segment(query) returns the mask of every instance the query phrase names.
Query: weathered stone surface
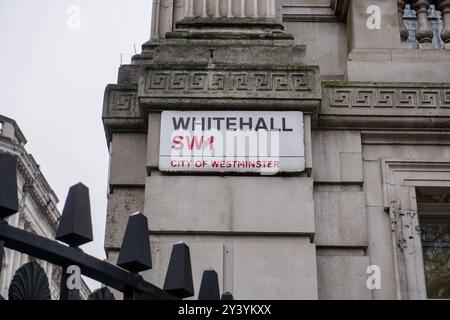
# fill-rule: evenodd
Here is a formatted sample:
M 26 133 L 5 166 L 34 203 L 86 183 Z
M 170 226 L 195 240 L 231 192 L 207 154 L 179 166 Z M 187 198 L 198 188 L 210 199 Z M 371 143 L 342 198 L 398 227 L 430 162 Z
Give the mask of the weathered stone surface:
M 115 133 L 112 140 L 111 149 L 110 182 L 109 182 L 110 186 L 126 185 L 127 186 L 142 186 L 145 184 L 146 170 L 146 151 L 147 133 Z
M 191 263 L 195 296 L 190 299 L 195 299 L 198 295 L 203 271 L 212 267 L 218 273 L 219 285 L 221 291 L 223 291 L 223 283 L 224 247 L 223 242 L 215 238 L 207 237 L 194 237 L 183 235 L 150 235 L 151 244 L 153 269 L 142 273 L 147 280 L 162 288 L 163 286 L 169 262 L 173 244 L 179 241 L 185 242 L 190 247 Z
M 233 293 L 236 298 L 243 299 L 317 299 L 317 276 L 316 265 L 314 261 L 315 253 L 315 246 L 293 238 L 294 239 L 277 239 L 255 240 L 251 242 L 234 243 L 233 248 Z M 250 280 L 250 275 L 254 279 Z
M 366 285 L 367 276 L 366 271 L 369 264 L 369 257 L 363 256 L 321 256 L 318 249 L 317 256 L 317 271 L 318 277 L 319 299 L 325 299 L 348 300 L 352 299 L 359 300 L 372 300 L 372 294 Z
M 302 21 L 302 27 L 298 29 L 298 22 L 299 16 L 294 17 L 292 22 L 284 22 L 287 31 L 294 34 L 296 44 L 301 45 L 308 43 L 307 50 L 305 50 L 305 56 L 301 58 L 305 64 L 319 65 L 320 69 L 321 79 L 334 78 L 341 79 L 346 72 L 347 56 L 348 58 L 347 47 L 340 45 L 347 41 L 347 30 L 345 25 L 340 22 L 330 22 L 318 24 L 310 21 Z M 319 33 L 321 37 L 321 41 L 316 41 Z M 290 18 L 285 14 L 285 20 Z
M 389 214 L 385 212 L 383 207 L 367 207 L 367 214 L 369 226 L 369 239 L 368 254 L 370 257 L 370 264 L 379 266 L 381 271 L 381 290 L 374 290 L 373 295 L 374 299 L 397 299 L 396 283 L 394 262 L 393 261 L 393 254 L 391 226 Z
M 360 0 L 356 1 L 351 1 L 349 11 L 347 17 L 347 24 L 349 28 L 348 34 L 350 51 L 355 48 L 390 48 L 401 47 L 397 3 L 396 1 L 383 1 Z M 369 29 L 368 26 L 369 17 L 377 13 L 380 15 L 380 25 L 383 27 Z M 368 8 L 372 5 L 376 5 L 380 10 L 376 12 L 372 11 L 368 12 Z
M 313 242 L 319 245 L 348 246 L 367 246 L 368 241 L 367 236 L 367 222 L 365 202 L 365 196 L 363 192 L 332 192 L 314 191 L 315 214 L 316 234 Z
M 330 81 L 322 83 L 323 89 L 324 99 L 320 109 L 320 114 L 327 115 L 382 116 L 390 115 L 399 117 L 410 116 L 450 116 L 450 84 L 410 83 L 363 83 Z
M 113 193 L 109 194 L 108 198 L 106 227 L 104 247 L 109 249 L 112 248 L 120 248 L 122 243 L 123 238 L 129 215 L 138 211 L 143 212 L 144 206 L 144 188 L 115 188 Z
M 147 150 L 147 170 L 151 169 L 158 168 L 159 162 L 160 137 L 161 119 L 161 112 L 150 112 L 148 115 L 148 127 Z
M 162 175 L 155 171 L 147 178 L 146 187 L 145 212 L 149 219 L 151 230 L 157 230 L 209 232 L 235 232 L 278 233 L 292 233 L 313 234 L 315 230 L 314 225 L 314 212 L 312 179 L 301 177 L 272 177 L 230 176 L 221 177 L 215 176 L 184 176 Z
M 360 133 L 356 131 L 322 130 L 312 130 L 313 172 L 313 177 L 315 181 L 322 182 L 346 182 L 363 183 L 362 168 L 361 141 Z
M 381 167 L 380 161 L 375 160 L 369 161 L 363 161 L 364 167 L 364 192 L 367 206 L 383 206 L 383 185 Z
M 388 159 L 419 159 L 423 160 L 446 159 L 450 159 L 450 147 L 443 145 L 403 145 L 398 144 L 394 145 L 366 145 L 364 148 L 364 160 L 377 160 L 385 158 Z
M 195 297 L 197 296 L 203 270 L 213 268 L 217 271 L 219 278 L 219 285 L 222 292 L 231 291 L 236 299 L 317 299 L 317 280 L 315 256 L 315 246 L 309 243 L 308 237 L 248 237 L 174 235 L 151 235 L 153 269 L 143 273 L 144 277 L 155 284 L 160 286 L 163 284 L 170 256 L 172 245 L 182 239 L 190 248 L 194 283 Z M 286 263 L 286 257 L 289 257 L 289 263 Z
M 121 85 L 109 84 L 105 90 L 105 98 L 103 112 L 103 119 L 118 118 L 123 118 L 127 119 L 132 118 L 140 118 L 140 112 L 138 103 L 137 98 L 137 86 L 134 84 L 119 84 Z
M 299 110 L 314 112 L 318 106 L 320 98 L 320 88 L 318 76 L 318 70 L 315 66 L 289 65 L 280 66 L 272 65 L 237 65 L 229 64 L 225 65 L 217 64 L 213 66 L 206 64 L 158 64 L 154 63 L 145 67 L 144 75 L 140 78 L 139 87 L 140 104 L 147 110 L 157 110 L 179 108 L 188 108 L 192 109 L 203 108 L 219 108 L 231 104 L 234 108 L 273 109 L 276 103 L 278 109 Z M 237 104 L 235 99 L 242 99 Z
M 368 49 L 361 49 L 353 50 L 350 54 L 347 69 L 347 80 L 352 81 L 375 82 L 410 82 L 433 83 L 450 83 L 450 74 L 447 72 L 442 72 L 442 70 L 447 70 L 450 60 L 450 52 L 447 50 L 422 50 L 400 49 L 393 48 L 386 46 L 387 49 L 380 49 L 376 50 Z
M 123 131 L 125 127 L 128 131 L 131 128 L 143 128 L 144 122 L 141 116 L 141 112 L 138 101 L 137 88 L 138 90 L 137 84 L 110 84 L 105 88 L 103 107 L 102 116 L 108 145 L 112 138 L 113 131 Z M 134 78 L 138 78 L 138 74 L 135 68 L 128 70 L 128 74 L 134 72 Z M 132 76 L 130 75 L 123 76 L 127 78 L 132 78 Z M 129 80 L 123 80 L 126 82 Z

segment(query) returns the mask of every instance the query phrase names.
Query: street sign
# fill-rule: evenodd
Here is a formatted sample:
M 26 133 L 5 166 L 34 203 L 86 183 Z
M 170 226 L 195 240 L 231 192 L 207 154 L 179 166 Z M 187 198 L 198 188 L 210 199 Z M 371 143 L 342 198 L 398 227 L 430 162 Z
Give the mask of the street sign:
M 305 168 L 303 116 L 302 112 L 282 111 L 163 111 L 161 118 L 160 150 L 159 167 L 160 171 L 177 172 L 230 172 L 272 174 L 283 172 L 302 172 Z

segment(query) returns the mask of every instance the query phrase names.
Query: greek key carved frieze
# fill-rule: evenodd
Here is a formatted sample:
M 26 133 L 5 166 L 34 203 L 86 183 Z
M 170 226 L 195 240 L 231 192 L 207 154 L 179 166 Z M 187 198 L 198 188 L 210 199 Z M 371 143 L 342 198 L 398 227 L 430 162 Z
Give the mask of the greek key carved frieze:
M 450 108 L 450 88 L 363 88 L 329 88 L 329 107 L 332 108 Z
M 140 117 L 140 112 L 137 95 L 137 91 L 127 90 L 114 89 L 110 89 L 108 93 L 106 104 L 106 109 L 104 113 L 104 117 L 135 118 Z
M 165 71 L 151 70 L 146 74 L 145 91 L 148 92 L 163 90 L 166 92 L 178 92 L 183 91 L 188 94 L 191 92 L 206 92 L 213 93 L 214 91 L 235 92 L 285 92 L 312 91 L 309 72 L 285 71 L 202 71 Z

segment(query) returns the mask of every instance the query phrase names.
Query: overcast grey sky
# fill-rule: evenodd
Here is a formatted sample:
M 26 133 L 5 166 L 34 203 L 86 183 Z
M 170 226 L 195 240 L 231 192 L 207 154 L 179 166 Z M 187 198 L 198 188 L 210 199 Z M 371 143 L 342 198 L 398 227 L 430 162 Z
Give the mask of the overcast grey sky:
M 43 173 L 60 199 L 59 208 L 62 209 L 69 187 L 80 181 L 87 185 L 90 191 L 95 242 L 82 246 L 83 250 L 100 258 L 105 258 L 103 247 L 106 209 L 106 200 L 108 168 L 108 153 L 101 118 L 104 89 L 108 83 L 116 83 L 121 51 L 124 55 L 124 63 L 129 61 L 135 43 L 138 51 L 142 43 L 148 40 L 150 34 L 151 0 L 0 0 L 0 113 L 16 120 L 28 140 L 26 147 L 40 165 Z M 73 4 L 80 9 L 80 29 L 73 29 L 73 11 L 66 12 Z

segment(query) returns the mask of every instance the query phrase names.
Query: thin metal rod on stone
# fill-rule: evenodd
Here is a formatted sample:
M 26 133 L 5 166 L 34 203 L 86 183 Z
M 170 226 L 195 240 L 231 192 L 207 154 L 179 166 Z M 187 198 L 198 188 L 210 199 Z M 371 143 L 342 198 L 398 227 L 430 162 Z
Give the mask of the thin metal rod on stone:
M 190 249 L 185 243 L 180 242 L 173 245 L 172 251 L 166 276 L 163 289 L 180 299 L 190 297 L 194 295 L 194 290 L 192 272 L 191 266 Z
M 3 219 L 18 212 L 19 208 L 18 206 L 17 183 L 17 171 L 16 160 L 15 156 L 5 153 L 1 153 L 0 156 L 0 219 Z
M 217 272 L 212 269 L 210 269 L 203 272 L 201 284 L 198 297 L 198 300 L 220 300 L 220 292 Z

